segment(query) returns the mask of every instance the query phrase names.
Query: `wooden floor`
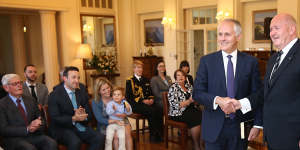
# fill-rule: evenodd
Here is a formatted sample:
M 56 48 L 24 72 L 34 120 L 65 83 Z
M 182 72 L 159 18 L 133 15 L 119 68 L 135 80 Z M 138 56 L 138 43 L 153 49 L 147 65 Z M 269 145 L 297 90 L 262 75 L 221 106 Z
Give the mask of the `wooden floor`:
M 164 142 L 158 143 L 153 144 L 155 143 L 150 143 L 149 136 L 149 132 L 147 132 L 143 135 L 144 134 L 140 133 L 140 142 L 138 142 L 136 146 L 136 150 L 182 150 L 178 144 L 173 143 L 169 142 L 168 144 L 168 148 L 169 149 L 165 148 Z M 192 150 L 192 141 L 189 137 L 188 141 L 188 145 L 186 149 L 184 150 Z M 176 138 L 179 136 L 174 134 L 174 137 Z
M 149 136 L 149 132 L 145 132 L 144 135 L 142 133 L 138 134 L 140 135 L 140 140 L 136 145 L 136 150 L 181 150 L 183 149 L 177 144 L 169 142 L 168 145 L 169 147 L 167 148 L 169 149 L 165 148 L 164 142 L 159 143 L 155 144 L 154 143 L 150 143 Z M 188 142 L 188 146 L 184 149 L 187 150 L 193 150 L 192 145 L 192 140 L 189 136 Z M 178 138 L 177 131 L 174 131 L 174 138 Z M 248 150 L 259 150 L 251 147 L 248 147 Z M 169 136 L 170 138 L 170 135 Z

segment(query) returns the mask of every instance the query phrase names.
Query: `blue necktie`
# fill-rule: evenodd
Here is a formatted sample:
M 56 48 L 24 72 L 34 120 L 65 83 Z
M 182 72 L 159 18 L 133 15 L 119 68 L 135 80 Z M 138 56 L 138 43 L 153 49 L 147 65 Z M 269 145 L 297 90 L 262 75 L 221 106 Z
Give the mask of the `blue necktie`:
M 234 98 L 235 94 L 234 93 L 234 75 L 233 64 L 231 60 L 232 55 L 231 57 L 231 55 L 226 56 L 228 57 L 227 73 L 227 96 L 231 98 Z M 236 114 L 232 113 L 228 115 L 230 116 L 229 117 L 232 119 L 236 116 L 234 115 Z
M 76 97 L 74 92 L 70 92 L 71 96 L 71 101 L 74 108 L 74 109 L 78 109 L 77 102 L 76 101 Z M 76 121 L 75 126 L 80 132 L 84 132 L 86 129 L 84 126 L 77 122 Z

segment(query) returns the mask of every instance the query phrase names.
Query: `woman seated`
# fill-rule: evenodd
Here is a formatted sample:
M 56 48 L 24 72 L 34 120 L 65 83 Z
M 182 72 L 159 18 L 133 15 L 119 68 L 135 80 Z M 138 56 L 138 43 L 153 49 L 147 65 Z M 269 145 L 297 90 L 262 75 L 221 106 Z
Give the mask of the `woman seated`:
M 185 60 L 183 60 L 180 64 L 180 68 L 186 75 L 186 79 L 187 77 L 186 82 L 187 82 L 191 85 L 193 86 L 193 78 L 190 74 L 189 76 L 190 69 L 189 62 Z
M 103 78 L 98 78 L 95 83 L 95 97 L 92 102 L 92 107 L 94 115 L 97 121 L 97 129 L 101 134 L 106 135 L 106 127 L 111 123 L 115 123 L 113 122 L 109 122 L 109 117 L 106 112 L 106 106 L 111 100 L 112 102 L 112 85 L 107 79 Z M 126 150 L 132 150 L 133 146 L 131 134 L 131 126 L 127 118 L 124 118 L 124 115 L 120 114 L 120 115 L 116 117 L 123 117 L 126 125 L 125 126 L 125 139 Z M 118 138 L 116 135 L 113 140 L 114 145 L 114 149 L 118 149 Z
M 170 87 L 168 95 L 169 105 L 169 115 L 172 120 L 186 123 L 188 127 L 191 131 L 191 133 L 194 145 L 194 149 L 196 150 L 200 150 L 200 133 L 201 129 L 200 126 L 202 118 L 201 117 L 202 115 L 200 110 L 194 106 L 193 101 L 194 103 L 194 101 L 191 96 L 193 88 L 190 84 L 186 82 L 186 78 L 185 73 L 181 70 L 179 69 L 174 72 L 175 83 Z
M 172 83 L 171 77 L 167 75 L 166 72 L 165 62 L 163 60 L 159 60 L 156 66 L 155 75 L 157 76 L 152 77 L 151 81 L 150 83 L 152 92 L 154 96 L 154 101 L 155 105 L 159 106 L 161 109 L 162 111 L 163 109 L 162 96 L 162 92 L 167 92 Z

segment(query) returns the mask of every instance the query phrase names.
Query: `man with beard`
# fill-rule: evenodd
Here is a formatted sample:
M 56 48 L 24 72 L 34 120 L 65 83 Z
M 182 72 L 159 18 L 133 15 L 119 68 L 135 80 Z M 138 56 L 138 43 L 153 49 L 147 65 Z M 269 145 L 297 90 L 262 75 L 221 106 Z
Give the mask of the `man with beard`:
M 47 105 L 48 101 L 48 88 L 44 84 L 36 82 L 37 78 L 37 70 L 35 66 L 36 65 L 29 64 L 24 67 L 24 75 L 26 79 L 26 82 L 23 83 L 23 87 L 24 95 L 30 96 L 34 98 L 38 104 L 45 105 Z
M 48 109 L 51 120 L 49 127 L 49 134 L 54 138 L 60 143 L 66 145 L 68 150 L 80 150 L 81 143 L 89 143 L 89 150 L 98 150 L 103 146 L 104 142 L 104 137 L 99 134 L 91 128 L 88 124 L 90 120 L 92 115 L 90 109 L 88 105 L 88 99 L 86 99 L 83 93 L 78 89 L 80 76 L 79 75 L 79 68 L 71 66 L 70 67 L 66 67 L 63 73 L 63 77 L 64 81 L 62 85 L 57 86 L 53 92 L 49 95 Z

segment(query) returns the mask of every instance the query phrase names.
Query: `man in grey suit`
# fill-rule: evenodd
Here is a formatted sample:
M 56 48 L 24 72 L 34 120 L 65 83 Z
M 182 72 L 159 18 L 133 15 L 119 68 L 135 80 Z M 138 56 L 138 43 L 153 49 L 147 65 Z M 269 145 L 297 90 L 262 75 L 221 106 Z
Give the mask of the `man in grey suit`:
M 24 75 L 26 79 L 26 82 L 23 83 L 23 89 L 24 95 L 30 96 L 34 98 L 38 104 L 45 105 L 49 104 L 48 103 L 48 88 L 44 84 L 36 82 L 37 80 L 37 70 L 35 66 L 36 65 L 29 64 L 24 67 Z
M 11 150 L 35 150 L 39 149 L 44 150 L 57 150 L 57 144 L 54 140 L 47 136 L 43 134 L 43 123 L 40 116 L 40 112 L 37 105 L 33 100 L 33 98 L 25 95 L 23 95 L 22 82 L 19 76 L 15 74 L 6 74 L 2 79 L 2 83 L 4 88 L 8 93 L 8 95 L 0 100 L 0 135 L 3 139 L 4 149 Z

